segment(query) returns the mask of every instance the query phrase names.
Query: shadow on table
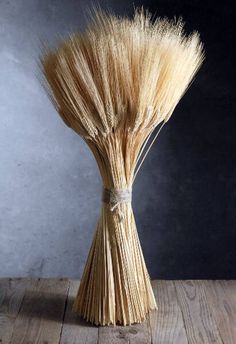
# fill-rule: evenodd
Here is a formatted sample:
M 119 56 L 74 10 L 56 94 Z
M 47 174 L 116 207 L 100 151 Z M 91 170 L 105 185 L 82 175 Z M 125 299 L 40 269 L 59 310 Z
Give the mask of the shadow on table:
M 20 316 L 30 318 L 36 318 L 47 319 L 52 321 L 80 325 L 84 327 L 96 327 L 92 325 L 72 312 L 72 306 L 74 301 L 74 297 L 70 297 L 62 294 L 54 294 L 46 292 L 41 292 L 29 290 L 26 292 L 19 311 Z M 18 310 L 13 307 L 6 307 L 5 308 L 3 304 L 0 310 L 0 314 L 9 313 L 12 315 L 15 313 L 15 315 L 18 314 Z M 10 296 L 8 301 L 6 297 L 3 303 L 10 305 L 11 303 Z

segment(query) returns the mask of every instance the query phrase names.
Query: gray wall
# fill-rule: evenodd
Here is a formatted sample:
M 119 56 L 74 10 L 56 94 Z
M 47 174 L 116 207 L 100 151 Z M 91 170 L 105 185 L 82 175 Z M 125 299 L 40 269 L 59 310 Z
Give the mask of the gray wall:
M 40 38 L 52 44 L 57 41 L 57 35 L 64 36 L 70 31 L 83 28 L 85 23 L 83 14 L 86 1 L 13 0 L 0 2 L 0 58 L 1 62 L 0 77 L 0 276 L 66 276 L 75 278 L 81 276 L 99 214 L 101 186 L 99 174 L 93 157 L 79 136 L 65 126 L 56 113 L 41 86 L 41 78 L 37 63 L 40 47 Z M 231 125 L 227 125 L 228 131 L 222 130 L 222 117 L 218 116 L 219 108 L 218 98 L 210 99 L 211 88 L 217 81 L 219 76 L 210 74 L 207 65 L 211 69 L 211 55 L 203 68 L 192 88 L 181 103 L 150 154 L 134 186 L 134 206 L 140 237 L 148 268 L 153 278 L 182 278 L 231 277 L 236 273 L 232 265 L 235 261 L 233 221 L 233 176 L 229 148 L 232 144 Z M 185 14 L 185 18 L 193 27 L 203 31 L 204 38 L 213 47 L 211 35 L 206 25 L 198 21 L 194 15 L 188 16 L 190 10 L 186 2 L 182 1 L 181 13 L 169 2 L 159 1 L 160 14 Z M 118 13 L 131 13 L 134 2 L 122 1 L 118 3 L 100 2 L 103 7 L 110 6 Z M 223 100 L 227 98 L 227 80 L 217 92 Z M 146 1 L 152 11 L 156 11 L 156 4 Z M 201 7 L 195 8 L 201 12 Z

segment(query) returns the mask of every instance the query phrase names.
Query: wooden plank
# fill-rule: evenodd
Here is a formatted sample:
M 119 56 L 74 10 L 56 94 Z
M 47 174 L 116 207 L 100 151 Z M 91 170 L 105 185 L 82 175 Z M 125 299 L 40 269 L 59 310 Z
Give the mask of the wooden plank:
M 32 289 L 26 291 L 22 306 L 16 320 L 13 334 L 11 342 L 13 344 L 34 344 L 38 343 L 43 344 L 55 344 L 59 343 L 62 324 L 69 285 L 69 281 L 64 279 L 38 279 Z
M 36 343 L 45 344 L 95 344 L 99 343 L 104 344 L 144 344 L 148 343 L 159 344 L 213 343 L 236 344 L 236 281 L 154 281 L 153 286 L 159 310 L 150 314 L 150 319 L 143 323 L 124 327 L 119 326 L 113 327 L 96 327 L 78 318 L 71 310 L 74 299 L 79 285 L 79 281 L 56 280 L 0 279 L 0 344 L 7 344 L 13 343 L 22 344 Z M 64 324 L 62 329 L 63 314 L 64 316 Z M 68 298 L 65 312 L 67 293 Z
M 162 280 L 158 281 L 153 281 L 152 284 L 155 296 L 157 302 L 158 310 L 150 313 L 150 322 L 152 337 L 152 343 L 155 344 L 163 343 L 167 344 L 186 344 L 188 343 L 181 310 L 177 300 L 176 290 L 173 281 L 165 281 Z
M 63 327 L 61 337 L 60 344 L 97 344 L 98 338 L 98 327 L 90 324 L 85 321 L 86 320 L 81 319 L 72 312 L 72 306 L 78 290 L 79 285 L 79 281 L 75 281 L 71 280 L 70 285 L 68 296 L 68 300 L 66 310 Z
M 202 281 L 175 281 L 176 290 L 179 303 L 181 307 L 188 341 L 189 344 L 213 344 L 211 343 L 219 344 L 223 343 L 211 311 Z
M 226 281 L 222 280 L 220 281 L 205 281 L 204 285 L 208 299 L 209 303 L 209 299 L 213 309 L 213 314 L 218 328 L 222 339 L 223 339 L 224 344 L 236 344 L 236 281 Z
M 0 344 L 9 344 L 12 336 L 15 321 L 21 305 L 24 295 L 26 288 L 30 286 L 32 282 L 31 279 L 22 279 L 20 278 L 10 279 L 4 278 L 6 279 L 0 279 Z
M 151 344 L 151 334 L 150 329 L 149 318 L 141 324 L 137 324 L 128 326 L 115 326 L 99 327 L 98 340 L 98 344 Z

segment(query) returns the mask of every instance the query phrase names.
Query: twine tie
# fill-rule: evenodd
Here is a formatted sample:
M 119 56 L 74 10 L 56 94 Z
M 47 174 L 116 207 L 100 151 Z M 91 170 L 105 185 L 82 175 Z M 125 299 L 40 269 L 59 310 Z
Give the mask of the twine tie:
M 103 188 L 103 190 L 102 201 L 107 204 L 110 204 L 110 210 L 113 211 L 121 204 L 124 203 L 130 203 L 132 199 L 132 190 L 130 189 L 111 189 Z M 121 219 L 123 219 L 123 215 L 121 211 L 119 211 L 119 216 L 120 214 Z

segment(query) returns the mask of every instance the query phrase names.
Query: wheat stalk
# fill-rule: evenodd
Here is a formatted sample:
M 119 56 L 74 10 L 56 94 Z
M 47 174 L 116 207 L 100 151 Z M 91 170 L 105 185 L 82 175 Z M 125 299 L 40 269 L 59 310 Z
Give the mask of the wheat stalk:
M 43 71 L 49 85 L 49 93 L 60 115 L 66 124 L 83 137 L 93 153 L 97 162 L 108 198 L 103 204 L 100 217 L 73 309 L 87 320 L 96 324 L 104 325 L 120 323 L 124 325 L 143 321 L 149 311 L 156 308 L 156 304 L 138 237 L 130 200 L 127 196 L 127 190 L 131 191 L 136 171 L 140 168 L 141 154 L 151 134 L 157 125 L 164 124 L 168 121 L 180 99 L 188 87 L 203 60 L 202 45 L 196 32 L 187 37 L 183 31 L 183 22 L 160 19 L 152 20 L 151 16 L 142 9 L 136 11 L 132 19 L 118 17 L 98 11 L 93 17 L 85 32 L 72 35 L 53 51 L 47 50 L 42 59 Z

